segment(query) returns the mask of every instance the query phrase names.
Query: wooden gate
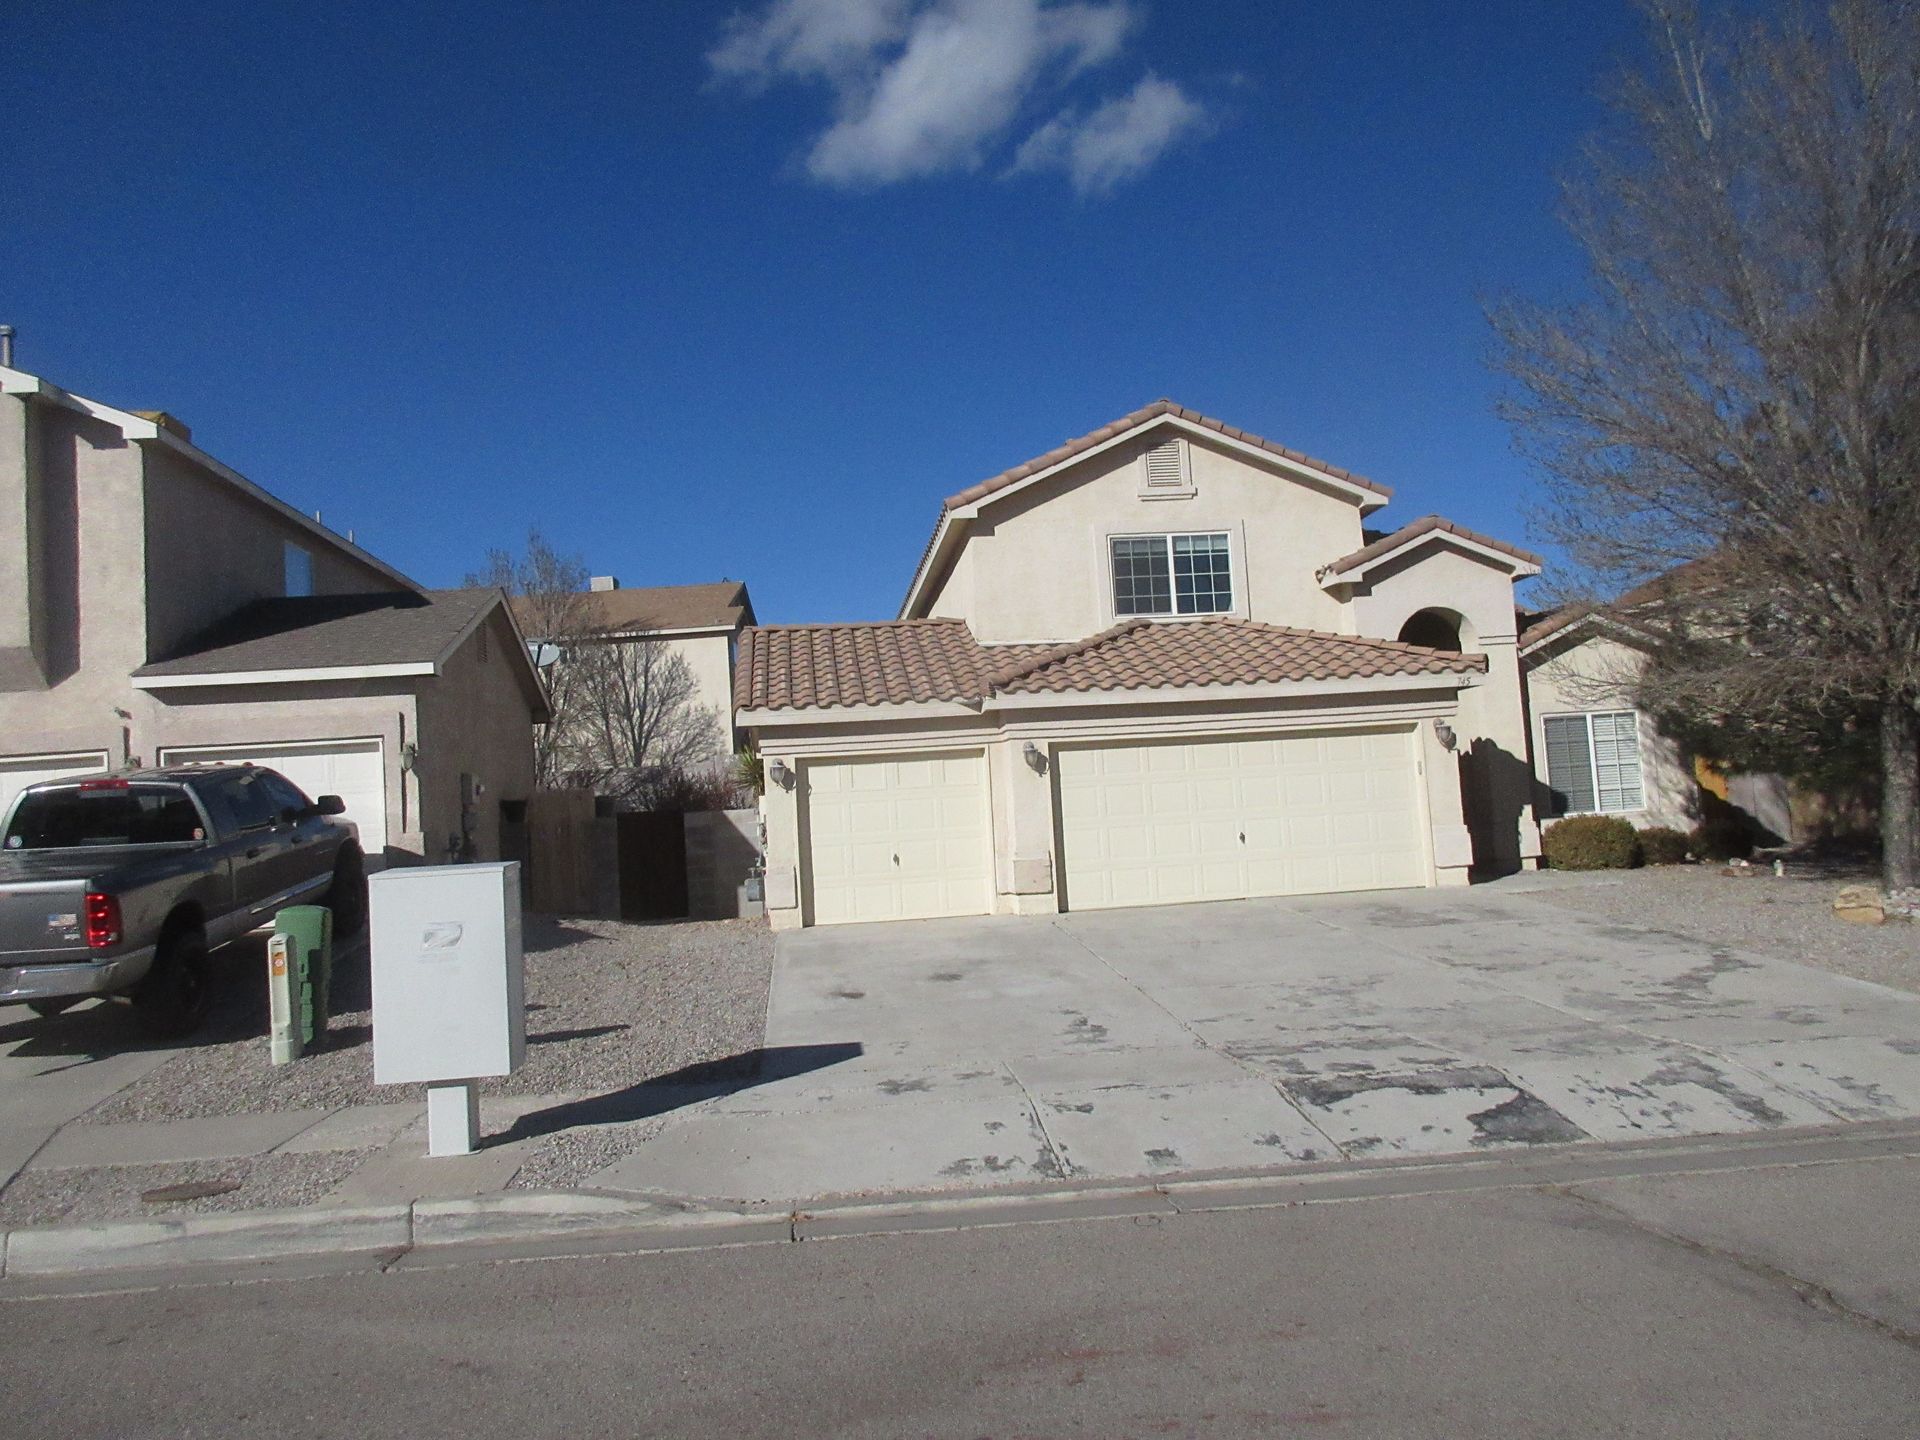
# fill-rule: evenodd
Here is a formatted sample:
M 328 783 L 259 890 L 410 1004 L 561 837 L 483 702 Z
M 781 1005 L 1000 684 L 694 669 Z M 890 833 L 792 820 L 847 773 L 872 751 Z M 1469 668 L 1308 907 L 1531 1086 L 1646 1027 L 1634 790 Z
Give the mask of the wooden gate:
M 687 868 L 683 817 L 677 813 L 624 813 L 617 816 L 619 891 L 622 920 L 650 920 L 684 918 L 689 914 Z

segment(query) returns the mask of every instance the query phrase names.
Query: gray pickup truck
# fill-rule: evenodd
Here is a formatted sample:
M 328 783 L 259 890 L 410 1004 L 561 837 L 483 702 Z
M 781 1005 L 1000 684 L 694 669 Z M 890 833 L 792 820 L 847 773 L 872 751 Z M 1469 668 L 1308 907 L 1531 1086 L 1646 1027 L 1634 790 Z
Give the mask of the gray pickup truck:
M 128 995 L 150 1032 L 171 1038 L 192 1032 L 205 1017 L 211 997 L 208 952 L 267 922 L 285 905 L 323 902 L 333 907 L 336 936 L 354 932 L 364 920 L 364 868 L 358 841 L 338 796 L 308 797 L 273 769 L 238 765 L 147 769 L 43 782 L 19 793 L 0 827 L 0 1004 L 23 1003 L 49 1016 L 93 995 Z

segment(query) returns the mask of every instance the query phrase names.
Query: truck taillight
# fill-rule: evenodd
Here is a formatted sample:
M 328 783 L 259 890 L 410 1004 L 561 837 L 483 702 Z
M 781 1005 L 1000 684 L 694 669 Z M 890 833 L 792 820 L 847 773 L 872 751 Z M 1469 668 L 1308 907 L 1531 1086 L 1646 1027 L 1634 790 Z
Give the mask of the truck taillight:
M 106 948 L 119 943 L 122 937 L 122 913 L 118 897 L 99 893 L 88 893 L 85 898 L 86 940 L 90 948 Z

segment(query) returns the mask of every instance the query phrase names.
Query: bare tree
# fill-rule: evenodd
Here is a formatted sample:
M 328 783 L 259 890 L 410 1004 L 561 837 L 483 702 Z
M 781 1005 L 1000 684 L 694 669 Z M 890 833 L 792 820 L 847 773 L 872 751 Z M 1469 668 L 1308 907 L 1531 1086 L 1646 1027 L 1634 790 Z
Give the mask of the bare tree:
M 1565 218 L 1591 266 L 1590 297 L 1559 309 L 1513 303 L 1494 312 L 1504 371 L 1517 383 L 1506 413 L 1550 477 L 1546 530 L 1565 548 L 1590 593 L 1615 596 L 1638 587 L 1631 619 L 1652 644 L 1644 701 L 1696 717 L 1788 726 L 1867 710 L 1880 728 L 1884 879 L 1891 888 L 1920 883 L 1920 274 L 1920 12 L 1910 0 L 1838 0 L 1823 11 L 1793 0 L 1771 21 L 1702 20 L 1687 0 L 1644 0 L 1652 60 L 1620 83 L 1609 128 L 1593 141 L 1565 195 Z
M 535 730 L 536 785 L 543 790 L 566 785 L 571 767 L 568 738 L 583 700 L 579 673 L 557 662 L 561 653 L 593 630 L 588 607 L 588 571 L 581 557 L 560 555 L 536 529 L 529 531 L 524 550 L 517 556 L 499 548 L 489 550 L 485 566 L 466 576 L 466 585 L 501 588 L 513 599 L 515 617 L 532 645 L 552 719 Z
M 698 684 L 690 664 L 664 641 L 642 633 L 601 634 L 573 644 L 561 664 L 579 698 L 567 738 L 566 765 L 601 792 L 646 805 L 659 792 L 712 767 L 725 755 L 722 723 L 714 708 L 697 705 Z

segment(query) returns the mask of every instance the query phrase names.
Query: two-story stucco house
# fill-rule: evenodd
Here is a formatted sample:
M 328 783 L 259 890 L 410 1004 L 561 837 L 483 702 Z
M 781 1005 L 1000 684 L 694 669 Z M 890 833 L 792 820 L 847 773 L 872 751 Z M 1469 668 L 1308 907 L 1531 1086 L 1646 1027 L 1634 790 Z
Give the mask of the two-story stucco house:
M 193 444 L 185 427 L 165 413 L 124 411 L 71 393 L 24 371 L 0 367 L 0 812 L 22 787 L 41 779 L 131 765 L 247 760 L 279 768 L 310 794 L 339 793 L 370 861 L 497 857 L 503 821 L 532 791 L 532 725 L 546 716 L 544 693 L 500 591 L 430 591 L 241 476 Z
M 767 902 L 775 926 L 963 914 L 1020 913 L 1297 893 L 1467 883 L 1471 869 L 1531 866 L 1539 850 L 1513 584 L 1540 569 L 1535 556 L 1431 516 L 1384 535 L 1364 523 L 1391 498 L 1381 485 L 1163 400 L 947 499 L 896 620 L 866 624 L 756 627 L 743 632 L 735 680 L 738 724 L 754 734 L 766 762 Z
M 734 749 L 732 678 L 738 635 L 756 620 L 745 582 L 730 580 L 666 586 L 623 587 L 615 576 L 595 576 L 569 607 L 568 625 L 606 644 L 652 644 L 685 662 L 694 686 L 685 703 L 692 719 L 710 720 L 716 737 L 715 766 L 728 764 Z M 542 634 L 542 605 L 517 596 L 511 603 L 518 621 L 531 643 L 575 638 Z

